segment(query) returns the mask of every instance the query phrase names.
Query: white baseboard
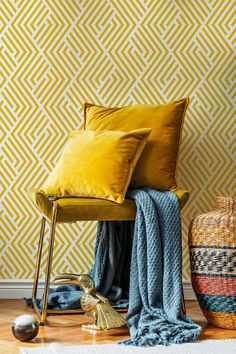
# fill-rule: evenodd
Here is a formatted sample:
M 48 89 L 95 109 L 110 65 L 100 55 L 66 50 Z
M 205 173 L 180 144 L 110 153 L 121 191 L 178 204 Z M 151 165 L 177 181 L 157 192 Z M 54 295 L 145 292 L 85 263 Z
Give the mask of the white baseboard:
M 14 280 L 8 279 L 10 280 L 0 280 L 0 299 L 17 299 L 28 298 L 32 296 L 33 281 L 31 280 Z M 41 297 L 43 293 L 43 281 L 39 282 L 38 291 L 38 297 Z
M 183 284 L 184 296 L 185 300 L 197 300 L 196 296 L 193 290 L 191 282 L 184 282 Z
M 31 297 L 32 292 L 33 282 L 32 280 L 18 280 L 11 279 L 7 280 L 0 280 L 0 299 L 18 299 L 27 298 Z M 192 288 L 192 286 L 190 282 L 183 284 L 184 290 L 184 295 L 186 300 L 196 300 L 196 297 Z M 38 296 L 41 297 L 43 293 L 43 281 L 39 281 L 38 292 Z

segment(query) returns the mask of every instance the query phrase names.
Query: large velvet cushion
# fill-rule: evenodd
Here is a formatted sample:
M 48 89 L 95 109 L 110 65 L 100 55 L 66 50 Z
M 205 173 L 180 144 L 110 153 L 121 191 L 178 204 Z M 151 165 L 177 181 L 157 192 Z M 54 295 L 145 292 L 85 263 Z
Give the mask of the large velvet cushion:
M 169 190 L 177 187 L 177 183 L 175 177 L 176 166 L 183 122 L 186 110 L 189 102 L 189 97 L 181 100 L 166 104 L 146 105 L 133 105 L 121 108 L 109 108 L 87 103 L 84 105 L 85 121 L 85 129 L 100 130 L 116 130 L 129 131 L 134 129 L 138 129 L 146 127 L 150 127 L 152 130 L 147 143 L 134 171 L 130 185 L 131 188 L 149 187 L 156 189 L 163 190 Z

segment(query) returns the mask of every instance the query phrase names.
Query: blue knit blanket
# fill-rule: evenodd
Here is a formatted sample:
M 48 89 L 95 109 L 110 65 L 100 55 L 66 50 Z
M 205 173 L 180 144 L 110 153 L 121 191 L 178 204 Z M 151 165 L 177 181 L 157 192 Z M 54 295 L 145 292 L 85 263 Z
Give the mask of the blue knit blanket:
M 175 194 L 171 192 L 160 192 L 149 189 L 129 191 L 128 197 L 135 200 L 137 211 L 135 223 L 127 221 L 117 222 L 99 222 L 95 248 L 95 264 L 91 271 L 91 275 L 95 283 L 96 289 L 110 300 L 114 307 L 128 307 L 127 317 L 131 338 L 123 343 L 128 345 L 145 346 L 153 346 L 159 344 L 168 345 L 172 343 L 181 343 L 195 340 L 200 334 L 201 328 L 188 317 L 181 314 L 182 284 L 182 245 L 179 203 Z M 80 288 L 73 285 L 61 285 L 55 290 L 51 290 L 49 296 L 49 308 L 66 309 L 78 308 L 81 294 Z
M 201 330 L 200 326 L 193 322 L 189 317 L 181 315 L 182 283 L 182 244 L 180 214 L 178 199 L 174 193 L 170 192 L 159 192 L 152 190 L 137 190 L 130 193 L 131 198 L 135 199 L 137 208 L 132 252 L 129 295 L 129 306 L 127 318 L 131 335 L 131 339 L 125 342 L 127 344 L 142 346 L 153 346 L 159 344 L 168 345 L 172 343 L 181 343 L 195 340 L 199 335 Z

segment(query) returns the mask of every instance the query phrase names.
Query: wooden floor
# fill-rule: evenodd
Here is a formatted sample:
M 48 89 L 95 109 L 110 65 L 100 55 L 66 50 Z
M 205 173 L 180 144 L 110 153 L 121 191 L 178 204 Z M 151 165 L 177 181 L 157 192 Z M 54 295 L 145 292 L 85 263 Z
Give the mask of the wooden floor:
M 107 343 L 114 343 L 126 338 L 129 338 L 128 330 L 124 328 L 124 329 L 96 332 L 86 330 L 82 330 L 81 325 L 89 322 L 89 318 L 82 315 L 71 315 L 49 316 L 49 326 L 40 327 L 39 333 L 37 337 L 34 341 L 27 343 L 21 343 L 14 338 L 11 331 L 11 323 L 13 322 L 14 318 L 22 314 L 33 313 L 32 308 L 26 307 L 23 300 L 0 300 L 0 354 L 12 354 L 19 353 L 19 346 L 27 346 L 34 347 L 40 345 L 46 345 L 56 341 L 65 344 L 84 344 Z M 225 330 L 207 325 L 206 322 L 196 301 L 186 301 L 187 313 L 194 320 L 200 324 L 203 329 L 200 339 L 221 339 L 236 338 L 236 330 Z

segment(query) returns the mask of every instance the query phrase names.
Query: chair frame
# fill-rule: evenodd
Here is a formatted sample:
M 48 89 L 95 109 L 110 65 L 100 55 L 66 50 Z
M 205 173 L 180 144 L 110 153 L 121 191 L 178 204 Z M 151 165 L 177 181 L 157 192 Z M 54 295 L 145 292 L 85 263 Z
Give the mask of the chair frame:
M 81 309 L 57 310 L 48 309 L 48 298 L 50 282 L 51 270 L 52 266 L 53 252 L 55 238 L 55 234 L 57 221 L 57 216 L 58 206 L 56 202 L 57 201 L 53 201 L 52 216 L 50 226 L 49 240 L 48 257 L 46 268 L 46 273 L 44 285 L 43 305 L 41 310 L 37 304 L 37 293 L 38 289 L 39 277 L 42 255 L 42 250 L 44 241 L 46 222 L 45 216 L 42 216 L 39 241 L 38 242 L 38 248 L 35 269 L 33 288 L 32 295 L 32 301 L 34 309 L 38 317 L 40 326 L 47 324 L 47 314 L 63 314 L 68 313 L 73 314 L 78 313 L 82 314 L 85 312 Z M 186 314 L 185 302 L 184 298 L 183 287 L 182 288 L 182 308 L 181 310 L 183 314 Z M 128 309 L 121 309 L 120 312 L 126 311 Z
M 42 251 L 45 233 L 46 219 L 43 215 L 42 217 L 39 240 L 38 245 L 37 258 L 35 267 L 35 271 L 33 287 L 32 296 L 32 301 L 34 309 L 38 317 L 40 325 L 44 325 L 47 324 L 47 315 L 49 314 L 80 313 L 84 313 L 83 309 L 63 310 L 56 310 L 48 309 L 48 297 L 49 291 L 51 270 L 52 266 L 53 252 L 57 219 L 57 203 L 53 202 L 52 218 L 50 226 L 48 258 L 46 269 L 46 273 L 44 285 L 43 305 L 41 310 L 37 304 L 37 296 L 39 277 L 42 255 Z

